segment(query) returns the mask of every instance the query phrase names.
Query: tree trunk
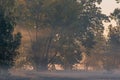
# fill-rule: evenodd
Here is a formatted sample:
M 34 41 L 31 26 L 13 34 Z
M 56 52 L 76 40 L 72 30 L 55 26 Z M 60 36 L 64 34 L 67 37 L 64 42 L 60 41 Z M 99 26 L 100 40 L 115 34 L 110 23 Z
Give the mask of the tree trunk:
M 67 71 L 71 71 L 72 69 L 72 65 L 68 63 L 67 62 L 64 66 L 64 69 Z
M 36 65 L 34 66 L 34 70 L 39 71 L 44 71 L 48 70 L 48 64 L 39 64 L 41 65 Z

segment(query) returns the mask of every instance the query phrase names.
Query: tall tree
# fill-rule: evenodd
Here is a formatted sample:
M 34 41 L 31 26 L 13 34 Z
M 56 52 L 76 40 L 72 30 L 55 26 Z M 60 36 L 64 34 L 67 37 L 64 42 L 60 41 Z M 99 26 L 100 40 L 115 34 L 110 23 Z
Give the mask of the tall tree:
M 15 23 L 15 18 L 12 13 L 15 11 L 13 11 L 14 9 L 14 5 L 11 4 L 15 4 L 15 1 L 14 0 L 10 1 L 9 0 L 3 1 L 5 0 L 0 0 L 0 4 L 1 2 L 0 7 L 0 56 L 1 54 L 0 59 L 0 67 L 3 69 L 7 69 L 13 66 L 14 64 L 14 59 L 19 52 L 18 53 L 18 49 L 20 45 L 21 39 L 21 35 L 20 33 L 14 34 L 13 34 Z
M 110 31 L 108 36 L 109 36 L 110 43 L 112 44 L 113 43 L 115 45 L 119 45 L 120 43 L 120 34 L 119 36 L 120 32 L 120 9 L 118 8 L 116 8 L 112 14 L 111 12 L 111 18 L 115 20 L 117 25 L 117 26 L 112 27 L 112 26 L 109 27 L 109 31 Z
M 80 45 L 84 46 L 86 49 L 86 53 L 89 53 L 89 49 L 93 48 L 93 47 L 95 44 L 96 43 L 95 38 L 99 33 L 101 36 L 104 30 L 104 27 L 102 22 L 105 20 L 107 20 L 107 16 L 101 13 L 101 9 L 100 8 L 96 6 L 96 3 L 100 4 L 101 2 L 101 0 L 50 0 L 26 0 L 27 4 L 26 6 L 28 10 L 29 14 L 28 16 L 27 14 L 27 21 L 31 24 L 32 22 L 32 25 L 37 32 L 36 33 L 36 37 L 34 42 L 33 40 L 33 44 L 35 44 L 38 46 L 33 45 L 31 45 L 35 47 L 30 50 L 33 50 L 32 53 L 34 52 L 32 60 L 36 59 L 41 63 L 37 64 L 39 62 L 35 62 L 35 64 L 39 66 L 40 65 L 44 67 L 55 60 L 58 55 L 60 55 L 61 59 L 65 58 L 64 59 L 62 63 L 65 64 L 67 64 L 63 62 L 65 61 L 70 65 L 72 66 L 75 63 L 80 61 L 81 59 L 81 54 L 82 48 L 81 50 Z M 44 27 L 48 27 L 50 30 L 49 35 L 39 40 L 38 32 L 39 30 L 40 29 Z M 38 55 L 38 53 L 36 53 L 35 54 L 36 48 L 39 52 L 39 54 L 43 56 L 40 57 Z M 76 39 L 80 44 L 81 45 L 75 43 Z M 53 54 L 51 52 L 57 52 Z M 69 56 L 75 56 L 71 58 Z M 43 48 L 43 43 L 45 43 L 44 46 Z M 73 61 L 73 62 L 71 61 L 72 59 Z M 43 50 L 41 51 L 38 50 Z M 75 53 L 76 55 L 73 54 Z M 52 55 L 51 57 L 49 56 Z M 37 37 L 38 35 L 38 39 Z M 76 56 L 77 54 L 77 58 Z
M 115 69 L 119 67 L 119 63 L 120 59 L 119 61 L 120 53 L 119 55 L 120 51 L 120 9 L 116 8 L 113 13 L 110 14 L 112 15 L 110 15 L 112 19 L 114 19 L 116 22 L 117 26 L 114 26 L 110 25 L 109 28 L 108 39 L 109 37 L 108 41 L 109 45 L 109 52 L 105 55 L 110 56 L 106 58 L 105 64 L 105 68 L 109 70 Z
M 95 37 L 98 36 L 97 33 L 100 36 L 102 36 L 104 29 L 104 27 L 102 21 L 107 21 L 108 19 L 108 17 L 106 15 L 102 14 L 100 8 L 96 6 L 96 3 L 100 4 L 101 0 L 87 0 L 89 1 L 80 0 L 80 2 L 78 2 L 75 0 L 70 1 L 68 0 L 64 1 L 66 0 L 57 1 L 59 0 L 53 0 L 53 2 L 48 2 L 50 3 L 48 6 L 48 3 L 46 8 L 45 6 L 47 21 L 52 27 L 52 34 L 53 34 L 55 29 L 59 27 L 60 27 L 61 31 L 58 34 L 60 38 L 58 41 L 60 46 L 61 45 L 62 45 L 61 48 L 62 49 L 64 53 L 60 56 L 64 57 L 64 59 L 68 60 L 67 62 L 71 64 L 72 60 L 71 62 L 70 59 L 66 59 L 69 58 L 67 54 L 71 55 L 75 53 L 73 52 L 75 50 L 77 50 L 78 54 L 79 54 L 79 58 L 77 60 L 77 57 L 72 57 L 71 60 L 74 59 L 72 64 L 80 60 L 80 55 L 79 53 L 81 53 L 81 49 L 77 49 L 79 50 L 76 49 L 81 47 L 76 47 L 76 45 L 74 43 L 74 39 L 76 39 L 80 41 L 82 45 L 86 47 L 87 48 L 87 53 L 89 53 L 89 49 L 89 48 L 93 48 L 96 42 L 95 41 Z M 64 52 L 65 47 L 64 49 L 63 45 L 68 47 L 66 52 Z M 67 6 L 61 6 L 67 4 L 71 4 Z M 74 48 L 71 49 L 71 46 L 74 47 Z M 65 9 L 62 8 L 66 7 L 65 8 Z M 72 52 L 71 50 L 73 49 L 73 50 Z M 71 51 L 71 53 L 69 52 L 70 51 Z M 74 6 L 71 6 L 72 5 Z M 60 47 L 59 48 L 60 50 Z
M 43 8 L 42 6 L 43 12 L 44 16 L 45 15 L 44 19 L 45 17 L 44 23 L 45 25 L 49 25 L 51 30 L 49 37 L 48 36 L 47 41 L 45 45 L 46 46 L 43 53 L 42 60 L 40 63 L 44 62 L 42 63 L 44 64 L 40 64 L 42 65 L 40 66 L 45 65 L 44 67 L 46 66 L 53 61 L 53 60 L 56 56 L 58 52 L 59 51 L 55 50 L 56 53 L 54 55 L 50 53 L 52 52 L 49 52 L 52 50 L 54 45 L 52 45 L 56 43 L 54 41 L 55 36 L 57 33 L 58 29 L 61 29 L 61 27 L 66 27 L 70 26 L 78 19 L 78 15 L 77 15 L 79 11 L 79 7 L 77 2 L 74 0 L 71 1 L 67 0 L 56 0 L 50 1 L 46 0 L 43 3 Z M 48 56 L 52 55 L 54 56 L 51 57 L 51 58 Z M 45 2 L 47 1 L 47 3 Z M 72 5 L 74 6 L 71 6 Z M 65 7 L 67 8 L 64 8 Z
M 104 14 L 101 13 L 101 8 L 96 6 L 97 2 L 99 4 L 103 1 L 101 0 L 79 0 L 82 6 L 81 8 L 82 8 L 80 12 L 81 16 L 80 14 L 80 24 L 77 32 L 81 32 L 76 34 L 78 35 L 77 38 L 80 42 L 81 40 L 82 45 L 86 48 L 84 51 L 87 55 L 87 58 L 89 58 L 85 60 L 88 60 L 85 65 L 87 66 L 91 66 L 95 68 L 99 68 L 102 66 L 97 66 L 97 65 L 101 65 L 101 63 L 99 64 L 99 62 L 103 62 L 101 60 L 101 59 L 97 62 L 98 61 L 94 62 L 94 60 L 98 54 L 99 55 L 101 56 L 100 59 L 102 56 L 104 52 L 105 51 L 101 49 L 106 46 L 104 45 L 105 41 L 103 38 L 104 27 L 103 22 L 104 21 L 109 21 L 108 17 Z M 94 48 L 96 48 L 97 47 L 96 51 Z M 98 51 L 100 52 L 95 52 Z M 93 63 L 92 61 L 93 59 Z M 103 45 L 105 46 L 102 46 Z M 90 61 L 92 62 L 89 62 Z

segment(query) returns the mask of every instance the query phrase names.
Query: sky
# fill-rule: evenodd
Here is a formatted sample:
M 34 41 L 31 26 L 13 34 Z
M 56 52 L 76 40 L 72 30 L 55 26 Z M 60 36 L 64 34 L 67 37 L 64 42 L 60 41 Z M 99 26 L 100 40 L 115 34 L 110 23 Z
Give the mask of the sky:
M 116 0 L 103 0 L 100 6 L 102 8 L 102 12 L 108 15 L 112 12 L 113 12 L 115 8 L 120 8 L 120 4 L 118 4 L 114 1 Z

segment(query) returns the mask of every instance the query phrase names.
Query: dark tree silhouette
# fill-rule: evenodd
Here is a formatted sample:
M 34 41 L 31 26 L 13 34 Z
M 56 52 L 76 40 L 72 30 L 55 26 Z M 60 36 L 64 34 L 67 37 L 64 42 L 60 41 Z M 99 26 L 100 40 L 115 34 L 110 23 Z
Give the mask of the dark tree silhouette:
M 0 67 L 3 69 L 7 69 L 11 67 L 11 65 L 12 67 L 14 63 L 14 59 L 18 53 L 18 49 L 20 44 L 21 44 L 21 35 L 20 33 L 14 34 L 13 34 L 15 22 L 14 23 L 14 18 L 13 18 L 9 15 L 8 17 L 5 13 L 5 10 L 1 8 L 0 9 Z

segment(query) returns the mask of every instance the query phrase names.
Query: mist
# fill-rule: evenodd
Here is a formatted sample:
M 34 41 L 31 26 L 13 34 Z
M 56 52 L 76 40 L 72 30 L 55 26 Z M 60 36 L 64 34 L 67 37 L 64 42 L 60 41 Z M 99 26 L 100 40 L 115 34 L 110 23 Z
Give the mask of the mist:
M 11 70 L 10 69 L 9 74 L 4 72 L 5 73 L 0 76 L 0 80 L 119 80 L 120 78 L 120 71 L 118 70 L 116 70 L 113 72 L 112 73 L 104 71 L 86 71 L 88 72 L 84 71 L 51 71 L 53 72 L 47 71 L 33 71 L 17 70 Z
M 103 9 L 101 8 L 105 7 L 108 9 L 106 5 L 106 0 L 0 0 L 0 80 L 120 80 L 120 10 L 119 6 L 114 6 L 120 4 L 120 0 L 115 0 L 115 5 L 113 3 L 110 8 L 114 5 L 113 8 L 106 13 L 107 10 L 105 8 Z M 116 24 L 113 24 L 112 21 L 115 21 Z

